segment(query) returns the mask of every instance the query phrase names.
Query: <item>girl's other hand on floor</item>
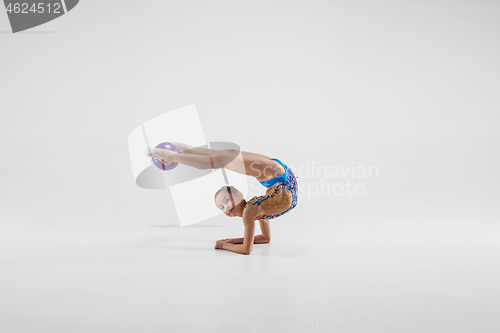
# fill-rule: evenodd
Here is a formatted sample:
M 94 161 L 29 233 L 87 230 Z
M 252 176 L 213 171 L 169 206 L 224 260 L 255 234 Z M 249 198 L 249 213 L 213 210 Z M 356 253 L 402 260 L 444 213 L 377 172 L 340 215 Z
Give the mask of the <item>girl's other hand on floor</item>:
M 223 246 L 225 242 L 222 240 L 217 240 L 215 245 L 215 249 L 223 249 Z

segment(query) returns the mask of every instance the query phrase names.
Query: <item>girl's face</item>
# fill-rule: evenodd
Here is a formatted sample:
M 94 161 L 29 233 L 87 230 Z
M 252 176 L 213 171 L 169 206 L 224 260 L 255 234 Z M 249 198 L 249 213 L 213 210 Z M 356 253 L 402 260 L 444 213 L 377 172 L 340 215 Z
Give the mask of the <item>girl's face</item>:
M 230 193 L 226 189 L 225 191 L 221 191 L 217 196 L 215 202 L 216 206 L 226 215 L 230 217 L 235 216 L 237 216 L 236 207 L 240 200 L 239 201 L 238 195 L 240 193 Z

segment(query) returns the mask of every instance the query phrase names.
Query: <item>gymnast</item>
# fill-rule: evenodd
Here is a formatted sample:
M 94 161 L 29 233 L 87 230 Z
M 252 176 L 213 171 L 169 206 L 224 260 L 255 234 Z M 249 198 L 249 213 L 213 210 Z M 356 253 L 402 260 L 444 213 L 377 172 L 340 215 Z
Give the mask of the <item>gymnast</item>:
M 160 160 L 163 164 L 168 165 L 175 162 L 199 169 L 216 169 L 223 168 L 256 178 L 267 189 L 264 196 L 255 196 L 246 202 L 242 193 L 233 186 L 222 186 L 214 195 L 215 204 L 227 217 L 242 217 L 245 230 L 243 238 L 229 238 L 216 241 L 215 248 L 247 255 L 251 253 L 254 244 L 269 243 L 271 238 L 269 220 L 276 218 L 288 212 L 296 206 L 297 202 L 298 186 L 296 178 L 291 169 L 276 158 L 270 158 L 264 155 L 231 149 L 219 150 L 196 147 L 183 143 L 174 143 L 180 153 L 165 149 L 155 148 L 152 153 L 148 148 L 146 155 L 150 157 L 152 156 Z M 261 235 L 254 236 L 256 219 L 260 222 Z

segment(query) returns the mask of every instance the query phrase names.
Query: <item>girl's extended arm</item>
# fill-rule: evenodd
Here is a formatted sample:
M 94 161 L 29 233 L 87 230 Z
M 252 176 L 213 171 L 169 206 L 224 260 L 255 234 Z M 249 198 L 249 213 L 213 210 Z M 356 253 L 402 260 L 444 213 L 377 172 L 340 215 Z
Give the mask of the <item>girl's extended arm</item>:
M 253 249 L 255 228 L 255 218 L 256 214 L 255 209 L 251 206 L 244 210 L 243 217 L 243 223 L 245 228 L 244 235 L 243 244 L 233 244 L 222 242 L 222 249 L 231 251 L 237 253 L 242 254 L 249 255 Z
M 269 240 L 265 237 L 262 235 L 256 235 L 254 238 L 254 244 L 264 244 L 269 243 Z M 239 238 L 230 238 L 222 240 L 223 241 L 227 243 L 234 244 L 242 244 L 244 239 L 243 237 Z
M 262 234 L 254 237 L 254 244 L 263 244 L 270 243 L 271 237 L 271 233 L 270 229 L 269 220 L 267 219 L 263 219 L 265 220 L 260 220 L 259 219 L 260 227 Z M 245 238 L 230 238 L 222 240 L 225 241 L 223 242 L 234 244 L 242 244 L 244 239 Z

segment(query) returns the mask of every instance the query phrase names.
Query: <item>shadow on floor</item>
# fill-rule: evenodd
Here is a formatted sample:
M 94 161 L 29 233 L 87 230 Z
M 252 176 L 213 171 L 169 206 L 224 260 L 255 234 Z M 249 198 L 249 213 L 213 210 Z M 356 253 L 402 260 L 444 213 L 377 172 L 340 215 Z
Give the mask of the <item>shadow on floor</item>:
M 191 225 L 183 227 L 182 227 L 179 225 L 151 225 L 148 227 L 165 228 L 210 228 L 225 227 L 222 225 Z
M 271 246 L 259 248 L 258 250 L 259 254 L 263 256 L 284 257 L 301 257 L 310 256 L 308 248 L 304 247 L 283 246 L 283 245 L 272 246 L 272 243 Z

